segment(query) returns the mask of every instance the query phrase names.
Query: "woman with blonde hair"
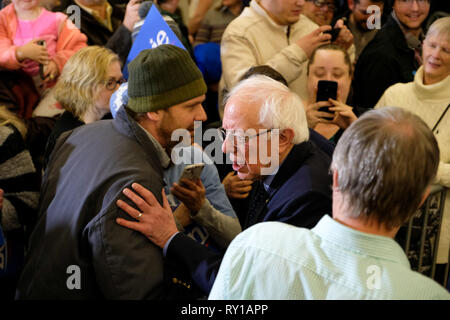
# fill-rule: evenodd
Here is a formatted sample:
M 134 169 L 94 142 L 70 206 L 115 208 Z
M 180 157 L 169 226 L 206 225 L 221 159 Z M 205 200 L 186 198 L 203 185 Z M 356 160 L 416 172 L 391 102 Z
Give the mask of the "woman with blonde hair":
M 101 119 L 110 111 L 109 102 L 111 96 L 123 81 L 119 57 L 109 49 L 97 46 L 90 46 L 80 50 L 69 59 L 64 67 L 57 83 L 54 89 L 55 98 L 65 111 L 57 122 L 48 140 L 45 156 L 45 164 L 47 164 L 51 153 L 58 138 L 61 134 L 67 131 L 72 130 L 79 126 L 97 121 Z
M 450 188 L 450 61 L 450 16 L 436 20 L 430 27 L 423 42 L 423 49 L 422 53 L 423 65 L 418 69 L 413 82 L 405 83 L 397 83 L 386 90 L 376 105 L 375 109 L 387 106 L 398 106 L 414 113 L 423 119 L 433 131 L 440 147 L 440 163 L 435 183 Z M 437 264 L 448 264 L 450 240 L 450 193 L 447 189 L 437 257 Z

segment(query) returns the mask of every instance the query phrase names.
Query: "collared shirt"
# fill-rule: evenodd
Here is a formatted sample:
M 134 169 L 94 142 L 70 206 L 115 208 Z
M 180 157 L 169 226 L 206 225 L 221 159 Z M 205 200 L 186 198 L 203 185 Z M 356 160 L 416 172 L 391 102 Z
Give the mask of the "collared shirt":
M 262 181 L 264 188 L 268 193 L 270 189 L 270 185 L 274 179 L 276 175 L 276 174 L 281 166 L 281 163 L 276 169 L 273 174 L 269 175 L 264 177 Z
M 364 233 L 350 228 L 334 220 L 328 216 L 324 216 L 312 231 L 277 222 L 264 222 L 247 229 L 235 238 L 228 248 L 208 299 L 450 299 L 450 294 L 442 287 L 431 279 L 411 270 L 409 262 L 401 247 L 391 238 Z
M 157 140 L 146 130 L 138 123 L 139 127 L 145 132 L 152 143 L 155 147 L 157 152 L 158 159 L 159 159 L 161 164 L 164 169 L 168 168 L 171 162 L 170 158 L 167 154 L 165 150 Z
M 112 33 L 113 29 L 111 18 L 113 10 L 112 6 L 106 0 L 104 5 L 105 6 L 106 14 L 105 19 L 102 19 L 98 13 L 98 12 L 81 4 L 76 0 L 74 0 L 76 4 L 91 15 L 98 21 L 102 24 L 109 30 L 110 30 Z

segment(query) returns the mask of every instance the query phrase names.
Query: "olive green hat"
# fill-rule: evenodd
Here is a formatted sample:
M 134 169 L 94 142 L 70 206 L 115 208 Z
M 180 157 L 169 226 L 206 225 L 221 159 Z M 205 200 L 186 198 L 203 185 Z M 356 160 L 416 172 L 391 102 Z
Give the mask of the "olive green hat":
M 127 107 L 135 112 L 152 112 L 161 109 L 165 109 L 205 94 L 207 90 L 202 74 L 187 51 L 173 45 L 160 45 L 158 47 L 141 51 L 137 57 L 129 63 L 128 94 L 129 98 Z

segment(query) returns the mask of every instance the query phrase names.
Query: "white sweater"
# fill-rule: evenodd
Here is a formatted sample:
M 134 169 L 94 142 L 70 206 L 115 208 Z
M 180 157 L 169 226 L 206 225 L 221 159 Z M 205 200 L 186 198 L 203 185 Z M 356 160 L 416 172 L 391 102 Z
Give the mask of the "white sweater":
M 407 83 L 398 83 L 388 88 L 378 102 L 375 109 L 387 106 L 395 106 L 403 108 L 414 113 L 426 122 L 431 129 L 433 128 L 447 107 L 450 103 L 450 76 L 438 83 L 431 85 L 423 85 L 423 67 L 419 67 L 413 82 Z M 450 188 L 450 109 L 446 114 L 439 124 L 434 133 L 440 148 L 440 163 L 435 183 Z M 444 218 L 442 222 L 441 234 L 438 255 L 437 263 L 446 263 L 448 260 L 450 240 L 450 190 L 447 190 L 444 213 Z

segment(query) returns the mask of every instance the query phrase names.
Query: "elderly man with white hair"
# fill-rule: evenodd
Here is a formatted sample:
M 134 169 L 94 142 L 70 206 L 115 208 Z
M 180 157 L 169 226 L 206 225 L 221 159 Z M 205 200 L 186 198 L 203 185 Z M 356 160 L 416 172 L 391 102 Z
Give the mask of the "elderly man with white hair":
M 242 230 L 260 222 L 271 221 L 285 222 L 298 227 L 311 228 L 325 215 L 331 213 L 331 178 L 329 174 L 330 158 L 308 140 L 309 134 L 305 112 L 299 97 L 282 84 L 265 76 L 254 76 L 241 82 L 231 91 L 227 100 L 221 132 L 224 139 L 221 150 L 230 155 L 234 169 L 240 178 L 257 180 L 250 196 L 251 204 Z M 124 202 L 117 203 L 121 208 L 133 217 L 140 216 L 139 221 L 134 222 L 118 219 L 118 223 L 126 227 L 139 231 L 164 250 L 165 258 L 177 262 L 178 267 L 188 270 L 195 283 L 207 294 L 213 285 L 222 256 L 201 246 L 178 231 L 168 205 L 161 207 L 150 192 L 139 185 L 134 183 L 133 188 L 135 193 L 128 189 L 125 194 L 136 204 L 140 211 L 133 208 Z

